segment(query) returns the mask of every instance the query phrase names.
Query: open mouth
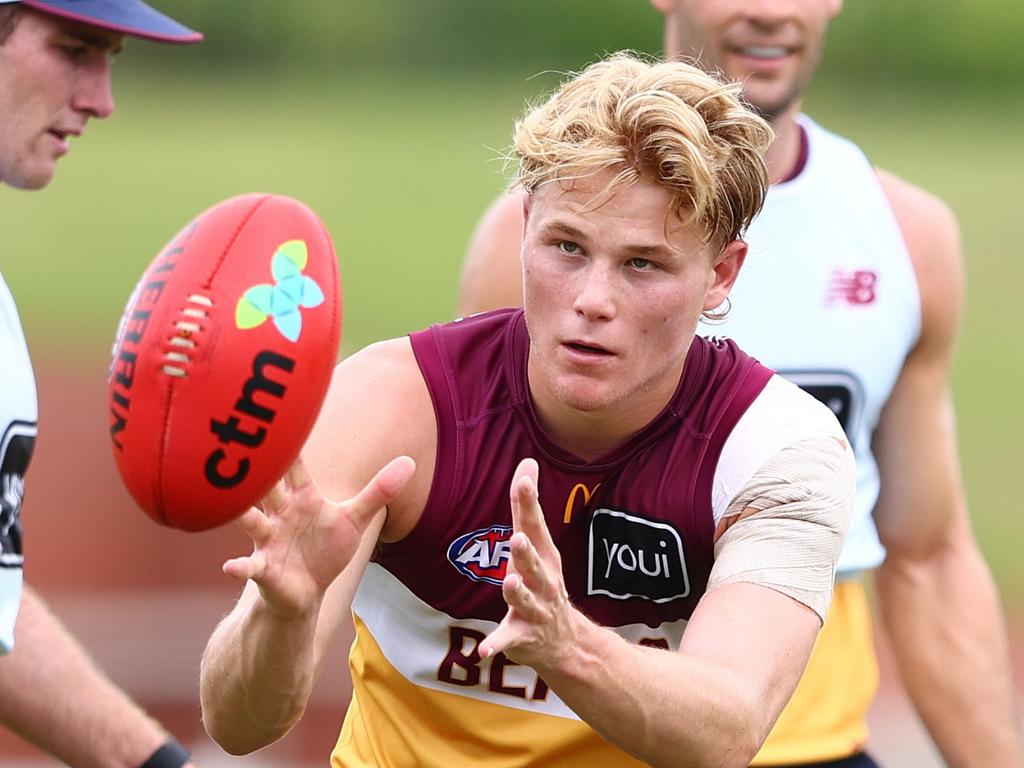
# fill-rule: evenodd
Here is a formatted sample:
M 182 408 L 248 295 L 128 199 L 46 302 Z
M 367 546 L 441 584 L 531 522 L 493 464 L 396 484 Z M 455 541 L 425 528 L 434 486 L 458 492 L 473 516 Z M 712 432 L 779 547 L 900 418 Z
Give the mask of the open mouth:
M 565 345 L 576 351 L 592 355 L 612 356 L 613 353 L 603 348 L 579 342 L 569 342 Z
M 69 148 L 69 134 L 66 132 L 52 129 L 47 132 L 55 141 L 57 152 L 62 155 L 67 152 Z

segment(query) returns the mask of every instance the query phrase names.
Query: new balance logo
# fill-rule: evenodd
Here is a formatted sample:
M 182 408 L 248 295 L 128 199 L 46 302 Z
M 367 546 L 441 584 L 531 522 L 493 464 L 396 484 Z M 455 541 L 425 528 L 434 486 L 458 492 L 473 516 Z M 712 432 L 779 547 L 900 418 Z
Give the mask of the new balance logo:
M 833 270 L 830 277 L 825 302 L 825 306 L 832 306 L 836 304 L 859 305 L 869 305 L 875 303 L 878 278 L 877 272 L 869 270 L 857 270 L 850 272 L 839 270 Z

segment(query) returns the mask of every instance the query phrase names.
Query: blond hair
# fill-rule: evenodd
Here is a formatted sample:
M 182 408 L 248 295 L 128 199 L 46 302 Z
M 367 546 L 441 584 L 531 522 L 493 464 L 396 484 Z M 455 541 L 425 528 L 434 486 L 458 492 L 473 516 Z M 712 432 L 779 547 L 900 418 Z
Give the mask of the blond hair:
M 723 245 L 740 237 L 762 205 L 769 180 L 762 153 L 774 137 L 770 126 L 742 103 L 739 85 L 725 83 L 685 62 L 648 62 L 628 53 L 619 53 L 591 65 L 562 84 L 556 92 L 515 124 L 513 155 L 518 161 L 517 183 L 530 192 L 551 181 L 565 183 L 610 169 L 618 172 L 594 204 L 599 204 L 622 188 L 649 178 L 673 193 L 673 209 L 683 223 L 700 222 L 708 242 Z

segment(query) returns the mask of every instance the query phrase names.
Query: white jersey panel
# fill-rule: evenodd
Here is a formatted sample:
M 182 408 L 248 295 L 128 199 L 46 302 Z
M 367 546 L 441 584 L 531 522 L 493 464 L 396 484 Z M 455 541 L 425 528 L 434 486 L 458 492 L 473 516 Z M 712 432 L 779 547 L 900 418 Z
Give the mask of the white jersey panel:
M 805 439 L 823 435 L 843 436 L 836 424 L 836 417 L 818 401 L 813 400 L 784 378 L 773 376 L 737 422 L 724 444 L 716 467 L 712 489 L 712 504 L 714 523 L 716 527 L 734 500 L 763 465 L 781 451 Z
M 438 665 L 449 653 L 449 627 L 456 625 L 488 635 L 498 627 L 496 622 L 473 619 L 455 619 L 423 602 L 385 568 L 371 561 L 358 587 L 352 606 L 353 614 L 364 623 L 385 657 L 400 675 L 416 686 L 532 712 L 579 720 L 578 716 L 552 691 L 541 700 L 511 697 L 491 690 L 486 686 L 454 686 L 438 679 Z M 655 629 L 639 623 L 609 628 L 633 644 L 653 635 L 665 638 L 672 650 L 678 650 L 687 621 L 681 620 L 662 624 Z M 525 666 L 510 665 L 503 670 L 507 684 L 532 689 L 536 684 L 537 673 Z
M 920 302 L 915 274 L 900 229 L 873 167 L 858 147 L 801 116 L 799 120 L 808 137 L 808 162 L 796 178 L 770 187 L 763 210 L 747 232 L 748 257 L 730 297 L 732 309 L 724 323 L 700 324 L 701 334 L 732 337 L 747 352 L 825 402 L 837 415 L 854 448 L 857 461 L 857 490 L 854 513 L 838 568 L 841 576 L 877 566 L 885 555 L 871 516 L 879 491 L 878 469 L 870 447 L 871 436 L 920 328 Z
M 13 646 L 15 624 L 21 597 L 23 559 L 19 515 L 23 494 L 23 479 L 31 454 L 36 434 L 37 406 L 35 383 L 30 359 L 15 304 L 5 281 L 0 275 L 0 654 L 9 652 Z

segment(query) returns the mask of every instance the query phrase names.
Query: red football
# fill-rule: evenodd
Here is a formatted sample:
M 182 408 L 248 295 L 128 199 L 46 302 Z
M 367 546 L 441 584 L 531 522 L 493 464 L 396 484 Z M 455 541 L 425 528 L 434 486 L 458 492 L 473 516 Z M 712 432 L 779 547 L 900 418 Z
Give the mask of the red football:
M 337 263 L 329 233 L 315 213 L 295 199 L 267 194 L 250 194 L 226 200 L 203 212 L 170 241 L 147 268 L 127 304 L 113 348 L 109 379 L 110 433 L 121 478 L 136 501 L 156 522 L 190 531 L 206 530 L 235 518 L 267 493 L 297 456 L 321 407 L 337 357 L 341 323 L 341 292 Z

